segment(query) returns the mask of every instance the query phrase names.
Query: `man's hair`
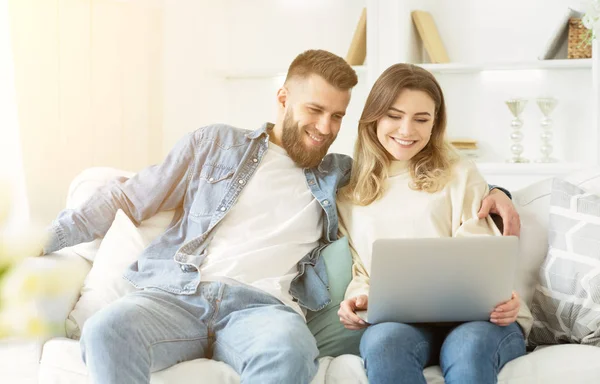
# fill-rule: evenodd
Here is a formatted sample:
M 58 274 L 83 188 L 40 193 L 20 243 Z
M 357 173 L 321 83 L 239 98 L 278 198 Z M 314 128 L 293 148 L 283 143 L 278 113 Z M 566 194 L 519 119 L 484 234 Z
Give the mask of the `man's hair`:
M 305 79 L 311 75 L 315 74 L 325 79 L 328 83 L 341 90 L 347 90 L 352 88 L 356 85 L 358 81 L 356 73 L 346 61 L 340 57 L 334 54 L 324 50 L 307 50 L 296 57 L 290 65 L 285 82 L 287 83 L 290 79 L 297 78 Z

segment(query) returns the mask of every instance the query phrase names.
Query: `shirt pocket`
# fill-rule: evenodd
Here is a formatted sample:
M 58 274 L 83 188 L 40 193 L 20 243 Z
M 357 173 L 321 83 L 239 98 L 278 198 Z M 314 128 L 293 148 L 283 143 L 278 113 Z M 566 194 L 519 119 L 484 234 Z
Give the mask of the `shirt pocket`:
M 198 185 L 192 205 L 190 209 L 190 217 L 193 219 L 212 215 L 225 195 L 229 187 L 236 169 L 215 165 L 204 165 L 200 172 Z

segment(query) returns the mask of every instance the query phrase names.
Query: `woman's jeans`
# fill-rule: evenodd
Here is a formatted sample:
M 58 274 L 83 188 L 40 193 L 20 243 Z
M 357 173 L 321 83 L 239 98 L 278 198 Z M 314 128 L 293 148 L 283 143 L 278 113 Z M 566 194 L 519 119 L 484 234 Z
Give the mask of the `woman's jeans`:
M 478 384 L 497 383 L 497 376 L 502 367 L 512 360 L 525 354 L 525 340 L 520 327 L 516 323 L 503 327 L 484 321 L 466 322 L 453 328 L 448 327 L 412 325 L 400 323 L 382 323 L 370 326 L 361 338 L 360 348 L 370 384 L 392 383 L 427 384 L 422 371 L 425 367 L 439 362 L 446 384 Z

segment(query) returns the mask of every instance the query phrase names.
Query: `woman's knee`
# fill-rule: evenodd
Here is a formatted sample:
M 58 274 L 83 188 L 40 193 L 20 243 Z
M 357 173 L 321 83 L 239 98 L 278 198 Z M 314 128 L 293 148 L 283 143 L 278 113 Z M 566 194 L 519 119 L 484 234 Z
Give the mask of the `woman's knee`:
M 413 353 L 430 348 L 430 341 L 426 330 L 407 324 L 390 322 L 372 325 L 366 330 L 361 339 L 360 346 L 361 354 L 364 358 L 370 354 L 388 354 L 393 351 L 394 354 Z
M 511 359 L 519 356 L 525 353 L 525 340 L 520 328 L 516 323 L 503 327 L 484 321 L 464 323 L 451 331 L 442 345 L 441 357 L 446 359 L 459 357 L 466 360 L 485 357 L 493 359 L 501 358 L 501 352 L 510 355 Z

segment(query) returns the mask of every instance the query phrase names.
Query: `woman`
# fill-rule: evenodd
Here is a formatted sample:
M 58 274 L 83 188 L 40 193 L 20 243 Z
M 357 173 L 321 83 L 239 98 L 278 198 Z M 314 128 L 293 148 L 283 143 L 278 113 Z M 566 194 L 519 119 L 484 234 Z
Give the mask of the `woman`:
M 491 219 L 478 219 L 477 213 L 483 199 L 489 192 L 488 186 L 473 164 L 460 158 L 445 141 L 446 113 L 443 92 L 432 74 L 421 68 L 408 64 L 396 64 L 386 70 L 375 83 L 369 95 L 361 117 L 350 183 L 337 194 L 341 233 L 348 237 L 353 255 L 353 277 L 339 311 L 340 321 L 349 329 L 367 328 L 361 339 L 360 348 L 370 383 L 426 383 L 423 373 L 424 367 L 440 362 L 446 383 L 495 383 L 503 365 L 525 353 L 525 339 L 531 327 L 532 320 L 528 310 L 514 292 L 511 300 L 498 305 L 491 314 L 489 321 L 477 321 L 458 324 L 409 324 L 393 323 L 367 324 L 356 315 L 356 311 L 368 309 L 369 275 L 372 243 L 378 238 L 469 236 L 474 235 L 501 235 Z

